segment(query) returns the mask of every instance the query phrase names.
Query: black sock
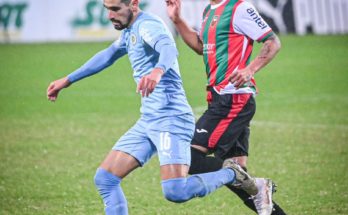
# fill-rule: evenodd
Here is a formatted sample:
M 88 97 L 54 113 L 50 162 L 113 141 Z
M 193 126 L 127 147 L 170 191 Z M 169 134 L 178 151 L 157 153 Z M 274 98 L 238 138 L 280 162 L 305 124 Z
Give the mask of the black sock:
M 191 165 L 189 170 L 189 174 L 194 174 L 205 173 L 219 170 L 222 167 L 223 161 L 222 159 L 215 157 L 211 157 L 202 152 L 201 151 L 191 147 Z M 256 212 L 256 210 L 252 199 L 250 198 L 251 196 L 243 190 L 234 187 L 230 185 L 226 185 L 229 189 L 235 193 L 244 203 L 244 204 L 252 210 Z M 246 172 L 246 168 L 242 168 L 245 170 Z
M 189 174 L 195 174 L 211 172 L 216 171 L 222 168 L 223 160 L 217 157 L 214 157 L 208 156 L 204 153 L 199 150 L 196 149 L 191 147 L 191 165 L 189 170 Z M 235 193 L 243 202 L 246 206 L 255 212 L 256 212 L 256 209 L 253 200 L 252 200 L 250 195 L 243 190 L 234 187 L 230 185 L 226 185 L 229 189 Z M 274 206 L 273 211 L 271 215 L 286 215 L 282 209 L 273 201 Z M 246 171 L 248 170 L 244 167 L 242 168 Z
M 278 205 L 273 201 L 273 210 L 271 214 L 272 215 L 286 215 L 286 214 L 280 206 Z
M 226 187 L 235 193 L 243 202 L 247 207 L 255 212 L 257 212 L 256 208 L 255 207 L 254 203 L 250 195 L 245 191 L 234 187 L 230 185 L 226 185 Z
M 219 170 L 222 168 L 222 164 L 223 162 L 221 159 L 213 157 L 208 156 L 203 152 L 201 152 L 201 151 L 191 147 L 191 165 L 189 170 L 189 174 L 195 174 L 211 172 Z

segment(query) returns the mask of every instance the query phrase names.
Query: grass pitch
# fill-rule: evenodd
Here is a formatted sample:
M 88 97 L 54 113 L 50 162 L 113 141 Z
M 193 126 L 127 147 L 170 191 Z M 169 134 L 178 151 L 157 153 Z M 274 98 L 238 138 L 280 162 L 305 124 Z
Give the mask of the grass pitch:
M 50 81 L 62 77 L 77 68 L 98 51 L 108 46 L 108 43 L 0 45 L 0 214 L 103 214 L 103 204 L 93 184 L 93 176 L 98 165 L 117 140 L 139 117 L 140 98 L 135 92 L 136 88 L 128 60 L 124 58 L 102 73 L 73 85 L 68 89 L 62 91 L 56 103 L 51 103 L 46 100 L 46 89 Z M 249 169 L 253 175 L 269 177 L 278 182 L 278 191 L 273 198 L 290 214 L 311 214 L 315 215 L 338 214 L 348 214 L 348 97 L 346 92 L 348 87 L 348 36 L 282 36 L 282 50 L 273 62 L 255 76 L 261 93 L 257 97 L 257 112 L 252 123 Z M 225 189 L 221 189 L 209 196 L 182 204 L 170 203 L 162 197 L 157 156 L 146 166 L 133 172 L 122 183 L 129 205 L 130 214 L 137 215 L 165 214 L 170 215 L 198 214 L 215 215 L 224 214 L 247 215 L 254 214 L 244 206 L 236 196 Z M 184 84 L 189 101 L 198 117 L 205 108 L 205 75 L 201 57 L 197 56 L 184 45 L 182 41 L 178 41 L 179 57 Z

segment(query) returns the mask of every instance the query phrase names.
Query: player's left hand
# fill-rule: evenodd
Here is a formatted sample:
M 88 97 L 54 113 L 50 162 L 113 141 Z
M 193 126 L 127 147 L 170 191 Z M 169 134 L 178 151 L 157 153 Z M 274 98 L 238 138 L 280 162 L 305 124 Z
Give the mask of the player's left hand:
M 165 0 L 167 5 L 167 11 L 170 18 L 174 23 L 178 22 L 181 18 L 180 12 L 181 10 L 181 0 Z
M 241 87 L 245 84 L 251 81 L 251 77 L 252 78 L 254 74 L 252 70 L 250 68 L 246 67 L 246 68 L 239 70 L 234 71 L 229 77 L 229 80 L 237 89 Z
M 67 87 L 70 86 L 71 83 L 69 81 L 67 77 L 65 77 L 54 81 L 50 83 L 47 89 L 47 96 L 48 100 L 55 102 L 57 98 L 59 93 L 62 89 Z
M 162 69 L 158 68 L 154 68 L 151 73 L 142 77 L 138 84 L 137 88 L 137 92 L 140 93 L 141 93 L 142 97 L 146 96 L 147 97 L 153 92 L 156 86 L 159 82 L 163 74 L 164 73 Z

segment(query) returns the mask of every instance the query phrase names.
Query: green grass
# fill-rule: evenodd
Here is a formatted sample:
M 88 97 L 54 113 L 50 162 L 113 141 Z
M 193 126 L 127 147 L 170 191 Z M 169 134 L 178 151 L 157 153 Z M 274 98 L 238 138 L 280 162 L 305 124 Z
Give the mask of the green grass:
M 77 68 L 96 52 L 106 47 L 108 43 L 0 45 L 0 214 L 103 214 L 103 204 L 93 184 L 93 176 L 98 165 L 117 140 L 139 117 L 139 97 L 135 92 L 135 86 L 128 60 L 124 58 L 102 73 L 72 86 L 62 92 L 56 103 L 51 103 L 46 100 L 45 92 L 49 82 L 65 75 Z M 348 97 L 346 91 L 348 87 L 348 36 L 282 36 L 282 49 L 276 59 L 256 76 L 260 92 L 257 98 L 257 112 L 252 123 L 249 169 L 254 175 L 274 178 L 279 186 L 274 198 L 289 214 L 348 214 Z M 221 189 L 209 196 L 182 204 L 175 204 L 167 201 L 162 197 L 157 157 L 150 163 L 130 174 L 122 184 L 129 203 L 130 214 L 164 214 L 168 215 L 187 214 L 205 214 L 209 215 L 224 214 L 247 215 L 253 213 L 246 208 L 235 195 L 230 193 L 225 189 Z M 178 41 L 181 70 L 188 99 L 198 116 L 205 107 L 205 77 L 202 59 Z

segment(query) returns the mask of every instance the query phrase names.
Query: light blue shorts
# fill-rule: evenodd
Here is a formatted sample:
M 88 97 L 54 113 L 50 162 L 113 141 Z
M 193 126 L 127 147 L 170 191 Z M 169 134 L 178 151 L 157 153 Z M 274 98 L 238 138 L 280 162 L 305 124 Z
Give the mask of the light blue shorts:
M 135 125 L 131 128 L 120 138 L 112 149 L 121 151 L 131 155 L 132 156 L 137 159 L 142 167 L 156 152 L 158 154 L 160 165 L 173 164 L 185 164 L 190 165 L 191 161 L 190 144 L 194 132 L 195 124 L 194 118 L 192 114 L 185 114 L 178 116 L 169 116 L 156 119 L 146 119 L 143 117 L 138 120 Z

